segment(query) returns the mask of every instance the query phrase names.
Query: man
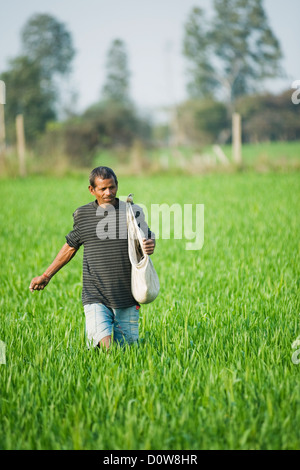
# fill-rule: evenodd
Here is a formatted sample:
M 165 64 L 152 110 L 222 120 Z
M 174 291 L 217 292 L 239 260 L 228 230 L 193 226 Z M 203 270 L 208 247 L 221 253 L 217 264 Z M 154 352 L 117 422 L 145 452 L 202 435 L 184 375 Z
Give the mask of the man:
M 131 266 L 128 254 L 128 248 L 126 214 L 126 203 L 117 199 L 118 181 L 114 171 L 107 167 L 97 167 L 91 172 L 89 180 L 89 191 L 96 199 L 92 202 L 78 208 L 73 215 L 74 222 L 73 229 L 66 237 L 66 242 L 61 249 L 52 263 L 46 270 L 43 275 L 33 278 L 29 287 L 31 291 L 44 289 L 56 273 L 74 257 L 81 245 L 84 245 L 83 264 L 83 277 L 82 300 L 86 320 L 85 327 L 88 344 L 94 347 L 103 345 L 106 349 L 110 346 L 112 339 L 121 344 L 126 343 L 135 343 L 138 339 L 138 331 L 139 305 L 132 296 L 131 289 Z M 135 216 L 144 235 L 143 242 L 144 251 L 149 255 L 153 254 L 155 246 L 154 234 L 150 230 L 145 221 L 142 209 L 138 206 L 133 205 Z

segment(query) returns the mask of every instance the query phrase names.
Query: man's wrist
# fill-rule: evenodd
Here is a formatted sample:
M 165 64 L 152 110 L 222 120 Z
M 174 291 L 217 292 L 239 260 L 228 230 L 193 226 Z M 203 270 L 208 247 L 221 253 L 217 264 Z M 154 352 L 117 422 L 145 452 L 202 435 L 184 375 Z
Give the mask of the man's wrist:
M 51 276 L 50 276 L 45 273 L 44 272 L 42 276 L 46 278 L 48 282 L 49 281 L 51 280 Z

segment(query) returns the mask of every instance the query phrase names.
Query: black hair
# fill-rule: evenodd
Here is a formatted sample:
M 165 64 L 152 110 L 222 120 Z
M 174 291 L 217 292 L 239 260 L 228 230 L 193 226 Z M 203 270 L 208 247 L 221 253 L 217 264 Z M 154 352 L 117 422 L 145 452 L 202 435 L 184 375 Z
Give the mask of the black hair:
M 92 170 L 90 174 L 89 179 L 90 184 L 94 189 L 95 187 L 95 180 L 97 177 L 103 179 L 107 179 L 114 178 L 116 185 L 118 185 L 118 181 L 116 176 L 114 172 L 111 168 L 103 166 L 99 166 Z

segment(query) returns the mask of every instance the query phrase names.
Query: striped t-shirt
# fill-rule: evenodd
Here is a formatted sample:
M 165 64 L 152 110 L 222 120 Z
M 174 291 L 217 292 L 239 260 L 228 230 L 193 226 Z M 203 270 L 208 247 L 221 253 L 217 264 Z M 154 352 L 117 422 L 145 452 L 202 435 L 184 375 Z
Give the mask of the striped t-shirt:
M 82 245 L 84 246 L 83 261 L 83 277 L 82 300 L 83 305 L 93 303 L 101 303 L 112 308 L 125 308 L 138 304 L 131 294 L 131 265 L 128 253 L 128 246 L 126 212 L 126 203 L 116 198 L 116 205 L 105 208 L 99 206 L 97 200 L 80 207 L 73 214 L 73 230 L 66 236 L 66 240 L 69 245 L 77 250 Z M 133 208 L 138 224 L 147 238 L 154 237 L 145 221 L 144 214 L 142 208 L 134 204 Z

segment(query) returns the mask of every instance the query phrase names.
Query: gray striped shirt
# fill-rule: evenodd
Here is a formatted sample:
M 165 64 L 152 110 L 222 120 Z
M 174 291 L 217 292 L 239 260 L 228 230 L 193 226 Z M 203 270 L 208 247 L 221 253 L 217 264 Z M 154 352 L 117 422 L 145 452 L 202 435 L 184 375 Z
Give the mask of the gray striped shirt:
M 84 246 L 83 261 L 83 277 L 82 300 L 83 305 L 91 303 L 101 303 L 112 308 L 125 308 L 138 304 L 131 294 L 131 265 L 128 254 L 128 247 L 126 213 L 126 203 L 116 198 L 116 205 L 103 209 L 96 200 L 78 208 L 73 214 L 73 230 L 65 237 L 68 245 L 78 250 L 82 244 Z M 134 204 L 133 209 L 138 223 L 144 234 L 149 238 L 154 237 L 145 221 L 144 214 L 142 208 Z

